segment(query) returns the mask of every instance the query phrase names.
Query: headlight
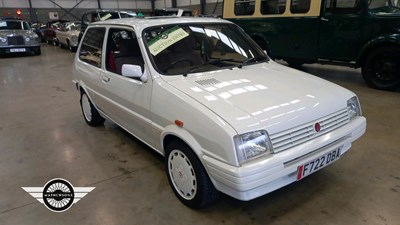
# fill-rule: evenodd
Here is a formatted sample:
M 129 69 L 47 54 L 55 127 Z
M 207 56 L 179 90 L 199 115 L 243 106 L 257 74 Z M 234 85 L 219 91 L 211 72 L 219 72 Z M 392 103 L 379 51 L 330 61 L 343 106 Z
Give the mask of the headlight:
M 358 116 L 361 116 L 361 110 L 359 102 L 357 97 L 355 96 L 351 98 L 347 101 L 347 107 L 349 115 L 350 120 L 351 120 Z
M 248 160 L 256 158 L 261 156 L 265 154 L 270 154 L 272 151 L 272 146 L 267 132 L 263 130 L 259 130 L 261 131 L 256 131 L 234 136 L 235 146 L 239 163 L 242 163 Z
M 0 42 L 4 43 L 8 40 L 6 38 L 0 37 Z
M 26 37 L 25 40 L 27 42 L 31 41 L 30 40 L 30 37 Z

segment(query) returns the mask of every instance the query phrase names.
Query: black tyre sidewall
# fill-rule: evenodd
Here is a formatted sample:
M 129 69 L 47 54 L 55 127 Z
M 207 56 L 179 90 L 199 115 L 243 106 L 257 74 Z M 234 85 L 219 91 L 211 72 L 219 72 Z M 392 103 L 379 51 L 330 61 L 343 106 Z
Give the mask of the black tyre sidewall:
M 196 155 L 186 143 L 178 141 L 170 143 L 166 146 L 165 163 L 165 167 L 168 180 L 170 185 L 178 199 L 184 204 L 189 207 L 194 209 L 198 209 L 203 208 L 208 205 L 215 201 L 218 195 L 218 192 L 213 185 L 208 175 L 201 162 Z M 194 198 L 190 200 L 187 200 L 182 197 L 175 188 L 170 176 L 169 172 L 169 168 L 168 161 L 170 154 L 175 149 L 182 151 L 186 155 L 194 169 L 196 178 L 197 188 L 196 194 Z
M 88 97 L 86 93 L 82 92 L 81 94 L 80 103 L 82 112 L 84 119 L 88 125 L 93 126 L 98 126 L 103 124 L 105 120 L 99 113 L 92 103 Z M 91 116 L 91 121 L 88 121 L 85 115 L 84 110 L 82 106 L 82 99 L 83 95 L 86 95 L 88 99 L 90 104 Z
M 400 70 L 397 75 L 398 77 L 391 83 L 381 83 L 379 82 L 379 78 L 376 78 L 373 67 L 374 63 L 374 61 L 379 60 L 379 56 L 380 58 L 386 51 L 386 54 L 394 54 L 399 56 L 400 57 L 400 48 L 396 47 L 382 47 L 372 51 L 367 57 L 363 66 L 362 67 L 362 74 L 363 78 L 368 85 L 373 88 L 381 90 L 391 91 L 397 89 L 400 85 Z M 400 62 L 400 58 L 398 59 Z

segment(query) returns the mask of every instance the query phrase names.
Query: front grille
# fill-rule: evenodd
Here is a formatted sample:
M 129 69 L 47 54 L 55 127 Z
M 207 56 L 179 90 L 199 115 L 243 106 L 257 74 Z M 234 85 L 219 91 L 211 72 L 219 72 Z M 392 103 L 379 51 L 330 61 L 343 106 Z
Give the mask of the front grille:
M 345 125 L 350 121 L 347 107 L 341 110 L 312 122 L 305 124 L 299 126 L 294 128 L 270 135 L 271 140 L 274 152 L 275 153 L 291 148 L 315 138 Z M 320 132 L 315 131 L 314 127 L 316 123 L 320 123 Z
M 22 45 L 26 44 L 24 42 L 24 38 L 21 36 L 14 36 L 12 37 L 8 37 L 8 44 L 11 45 Z

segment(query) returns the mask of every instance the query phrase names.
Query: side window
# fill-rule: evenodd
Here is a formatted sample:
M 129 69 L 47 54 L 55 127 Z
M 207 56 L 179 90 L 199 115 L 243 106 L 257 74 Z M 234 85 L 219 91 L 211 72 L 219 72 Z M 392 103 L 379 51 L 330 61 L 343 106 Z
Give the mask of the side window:
M 122 75 L 122 65 L 127 64 L 140 66 L 142 69 L 142 73 L 144 70 L 144 62 L 137 38 L 134 31 L 129 29 L 121 28 L 110 28 L 109 33 L 108 31 L 107 45 L 106 66 L 106 70 L 118 74 Z
M 253 15 L 255 11 L 255 0 L 235 0 L 235 2 L 234 11 L 235 15 Z
M 283 14 L 285 11 L 286 4 L 286 0 L 261 0 L 261 6 L 260 11 L 261 9 L 261 14 L 265 15 L 278 14 Z
M 325 4 L 325 12 L 328 12 L 340 14 L 347 14 L 356 13 L 360 11 L 361 9 L 361 5 L 358 3 L 362 2 L 358 0 L 327 0 Z
M 83 61 L 100 68 L 101 67 L 102 51 L 103 42 L 105 34 L 105 28 L 90 28 L 84 37 L 81 48 L 79 54 L 79 58 Z
M 306 13 L 310 10 L 311 0 L 292 0 L 291 2 L 290 9 L 291 13 L 295 14 L 298 13 Z

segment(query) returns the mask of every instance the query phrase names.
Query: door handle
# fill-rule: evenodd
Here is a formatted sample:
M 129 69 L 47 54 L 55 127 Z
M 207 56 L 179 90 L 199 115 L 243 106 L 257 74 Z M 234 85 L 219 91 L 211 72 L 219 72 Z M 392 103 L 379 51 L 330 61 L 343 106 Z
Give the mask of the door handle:
M 103 82 L 108 83 L 110 80 L 110 78 L 106 76 L 103 76 L 102 79 Z
M 329 19 L 322 17 L 321 16 L 321 20 L 327 22 L 329 21 Z

